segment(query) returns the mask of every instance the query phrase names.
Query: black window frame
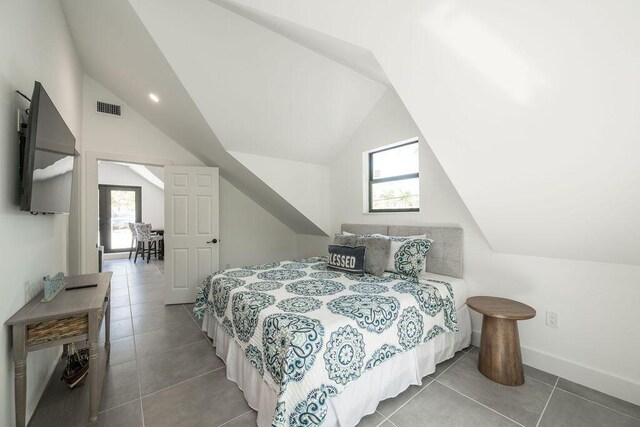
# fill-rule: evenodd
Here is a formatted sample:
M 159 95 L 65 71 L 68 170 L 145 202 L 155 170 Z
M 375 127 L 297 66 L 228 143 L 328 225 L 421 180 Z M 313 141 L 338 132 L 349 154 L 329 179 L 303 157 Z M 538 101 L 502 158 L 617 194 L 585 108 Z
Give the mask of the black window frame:
M 99 184 L 99 236 L 102 246 L 104 246 L 104 253 L 125 253 L 130 251 L 130 248 L 112 248 L 110 231 L 111 219 L 111 190 L 122 191 L 133 191 L 136 195 L 136 223 L 142 222 L 142 186 L 115 185 L 107 184 Z
M 419 170 L 415 173 L 400 175 L 374 179 L 373 174 L 373 155 L 383 152 L 392 150 L 414 144 L 418 144 L 419 140 L 417 138 L 408 142 L 374 151 L 368 153 L 369 172 L 368 199 L 368 213 L 388 213 L 411 212 L 419 212 L 420 208 L 388 209 L 373 209 L 372 189 L 374 184 L 386 182 L 400 181 L 410 179 L 419 178 Z

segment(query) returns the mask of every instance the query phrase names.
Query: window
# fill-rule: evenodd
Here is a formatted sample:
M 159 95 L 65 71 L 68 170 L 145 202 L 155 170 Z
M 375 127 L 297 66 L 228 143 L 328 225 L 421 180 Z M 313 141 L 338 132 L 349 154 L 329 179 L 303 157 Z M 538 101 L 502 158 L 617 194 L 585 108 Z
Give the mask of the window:
M 369 212 L 419 212 L 419 145 L 417 139 L 409 142 L 369 153 Z
M 132 246 L 132 235 L 128 224 L 131 223 L 141 222 L 141 187 L 108 185 L 99 185 L 99 225 L 100 243 L 105 249 L 105 253 L 121 252 L 129 251 Z

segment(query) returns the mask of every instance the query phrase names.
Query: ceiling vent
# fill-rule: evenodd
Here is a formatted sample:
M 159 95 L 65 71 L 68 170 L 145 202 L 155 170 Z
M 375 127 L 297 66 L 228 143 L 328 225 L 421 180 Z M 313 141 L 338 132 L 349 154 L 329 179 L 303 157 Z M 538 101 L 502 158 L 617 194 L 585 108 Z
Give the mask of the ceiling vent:
M 97 112 L 111 115 L 120 116 L 121 116 L 121 107 L 120 105 L 112 104 L 100 101 L 97 101 Z

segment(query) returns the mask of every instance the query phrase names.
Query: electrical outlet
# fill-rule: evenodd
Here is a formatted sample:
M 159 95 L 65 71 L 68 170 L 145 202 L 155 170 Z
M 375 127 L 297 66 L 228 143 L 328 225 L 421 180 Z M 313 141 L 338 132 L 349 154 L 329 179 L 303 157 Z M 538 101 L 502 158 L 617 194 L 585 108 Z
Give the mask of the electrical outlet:
M 546 325 L 550 327 L 557 328 L 558 328 L 559 324 L 559 317 L 558 313 L 547 311 L 546 314 Z
M 229 263 L 226 264 L 226 269 L 230 269 L 231 268 L 231 264 Z

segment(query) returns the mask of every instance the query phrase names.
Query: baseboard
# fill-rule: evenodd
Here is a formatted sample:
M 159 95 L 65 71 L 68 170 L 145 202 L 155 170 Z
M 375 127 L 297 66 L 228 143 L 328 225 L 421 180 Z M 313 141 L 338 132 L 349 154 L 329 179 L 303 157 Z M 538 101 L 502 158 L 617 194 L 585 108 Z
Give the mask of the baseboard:
M 116 253 L 106 253 L 103 255 L 103 259 L 107 260 L 120 259 L 125 259 L 129 257 L 129 252 L 118 252 Z
M 521 347 L 523 363 L 568 380 L 599 391 L 618 398 L 635 404 L 640 406 L 640 383 L 635 382 L 588 366 L 524 346 Z M 480 331 L 473 331 L 472 336 L 472 344 L 480 346 Z
M 30 411 L 26 415 L 27 426 L 36 410 L 44 392 L 56 369 L 60 361 L 63 351 L 63 346 L 60 346 L 59 350 L 56 357 L 49 370 L 36 395 L 36 403 Z

